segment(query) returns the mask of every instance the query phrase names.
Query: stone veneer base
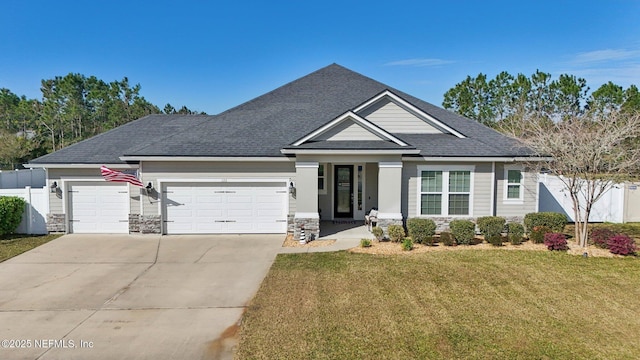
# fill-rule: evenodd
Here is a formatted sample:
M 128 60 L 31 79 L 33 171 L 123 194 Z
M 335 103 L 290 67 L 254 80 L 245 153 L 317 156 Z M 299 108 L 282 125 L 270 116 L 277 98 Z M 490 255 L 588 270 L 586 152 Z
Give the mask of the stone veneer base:
M 295 240 L 300 240 L 301 230 L 304 226 L 305 234 L 305 239 L 308 241 L 315 240 L 319 238 L 319 218 L 293 218 L 293 235 Z

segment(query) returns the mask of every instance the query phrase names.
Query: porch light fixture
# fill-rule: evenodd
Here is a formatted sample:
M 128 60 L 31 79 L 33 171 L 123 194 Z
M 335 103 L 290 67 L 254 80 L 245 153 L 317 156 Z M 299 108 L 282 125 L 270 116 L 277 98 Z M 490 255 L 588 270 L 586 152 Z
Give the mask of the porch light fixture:
M 295 191 L 295 185 L 293 181 L 290 181 L 289 184 L 289 191 L 292 195 Z
M 152 190 L 153 189 L 153 185 L 152 182 L 148 182 L 148 184 L 145 188 L 148 190 Z
M 58 185 L 56 181 L 55 181 L 51 184 L 50 188 L 50 192 L 52 193 L 56 193 L 57 191 Z

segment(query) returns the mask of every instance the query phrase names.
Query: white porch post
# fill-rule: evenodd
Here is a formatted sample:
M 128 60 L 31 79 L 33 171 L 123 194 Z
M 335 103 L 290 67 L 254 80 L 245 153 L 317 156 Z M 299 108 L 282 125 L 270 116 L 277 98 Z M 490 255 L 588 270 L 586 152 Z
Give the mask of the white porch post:
M 388 226 L 393 224 L 402 225 L 403 217 L 401 211 L 402 170 L 402 161 L 395 162 L 379 162 L 378 185 L 378 226 L 382 227 L 385 231 Z
M 305 230 L 305 236 L 307 240 L 317 239 L 319 235 L 318 190 L 318 174 L 319 162 L 305 161 L 303 162 L 296 162 L 296 181 L 295 185 L 296 209 L 294 217 L 294 239 L 298 240 L 300 237 L 300 231 L 303 226 Z

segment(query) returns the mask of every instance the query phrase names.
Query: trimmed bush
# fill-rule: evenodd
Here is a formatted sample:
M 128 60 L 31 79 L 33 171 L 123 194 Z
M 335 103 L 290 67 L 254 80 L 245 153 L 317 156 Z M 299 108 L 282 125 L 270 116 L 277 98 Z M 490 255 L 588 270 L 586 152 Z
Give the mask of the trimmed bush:
M 552 231 L 551 229 L 545 226 L 534 226 L 532 230 L 529 235 L 530 240 L 534 243 L 539 244 L 544 242 L 544 238 L 546 233 L 551 233 Z
M 0 196 L 0 236 L 14 233 L 17 228 L 20 224 L 26 203 L 22 198 L 11 196 Z
M 413 241 L 409 236 L 402 241 L 402 247 L 403 251 L 409 251 L 413 249 Z
M 589 238 L 590 242 L 597 247 L 605 249 L 608 248 L 608 242 L 610 238 L 617 234 L 612 230 L 607 228 L 594 228 L 590 230 Z
M 524 219 L 524 223 L 527 233 L 529 233 L 537 226 L 544 226 L 550 228 L 554 232 L 562 232 L 564 228 L 567 223 L 567 219 L 565 215 L 560 213 L 552 212 L 540 212 L 536 213 L 529 213 L 525 215 Z
M 406 235 L 404 229 L 401 225 L 389 225 L 388 228 L 388 235 L 391 241 L 395 242 L 399 242 L 403 240 L 404 239 Z
M 457 244 L 468 245 L 473 241 L 475 234 L 475 225 L 472 221 L 466 220 L 452 220 L 449 225 L 452 233 L 456 240 Z
M 433 237 L 435 234 L 436 226 L 435 222 L 431 219 L 417 218 L 412 218 L 407 220 L 407 228 L 409 235 L 413 241 L 419 244 L 423 244 L 431 246 L 434 241 Z
M 360 246 L 363 248 L 366 248 L 371 246 L 371 241 L 370 239 L 362 238 L 360 242 Z
M 384 236 L 384 232 L 383 229 L 377 226 L 374 226 L 371 231 L 372 233 L 376 238 L 379 241 L 383 240 Z
M 489 237 L 500 236 L 504 229 L 505 224 L 506 220 L 504 218 L 497 216 L 486 216 L 484 217 L 479 217 L 477 220 L 477 225 L 481 234 L 488 240 Z
M 488 237 L 485 238 L 485 240 L 489 243 L 494 246 L 502 246 L 504 241 L 504 238 L 502 237 L 503 236 L 499 234 L 497 235 L 492 235 Z
M 621 255 L 633 255 L 636 250 L 636 245 L 634 240 L 628 236 L 623 234 L 618 234 L 613 236 L 608 240 L 607 244 L 609 249 L 611 253 Z
M 544 243 L 547 248 L 552 251 L 565 251 L 569 249 L 567 242 L 566 237 L 563 233 L 551 232 L 544 235 Z
M 457 244 L 455 239 L 452 233 L 450 232 L 442 232 L 440 235 L 440 243 L 441 243 L 446 246 L 456 246 Z
M 518 245 L 522 243 L 522 239 L 524 234 L 524 228 L 522 224 L 516 223 L 508 223 L 507 225 L 509 242 L 510 241 L 512 245 Z

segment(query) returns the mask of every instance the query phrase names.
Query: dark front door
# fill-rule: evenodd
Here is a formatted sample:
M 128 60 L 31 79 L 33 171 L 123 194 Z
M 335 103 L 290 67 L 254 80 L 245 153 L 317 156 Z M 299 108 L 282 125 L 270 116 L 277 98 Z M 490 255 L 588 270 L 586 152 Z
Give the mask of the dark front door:
M 338 218 L 353 218 L 353 165 L 336 165 L 334 169 L 334 216 Z

